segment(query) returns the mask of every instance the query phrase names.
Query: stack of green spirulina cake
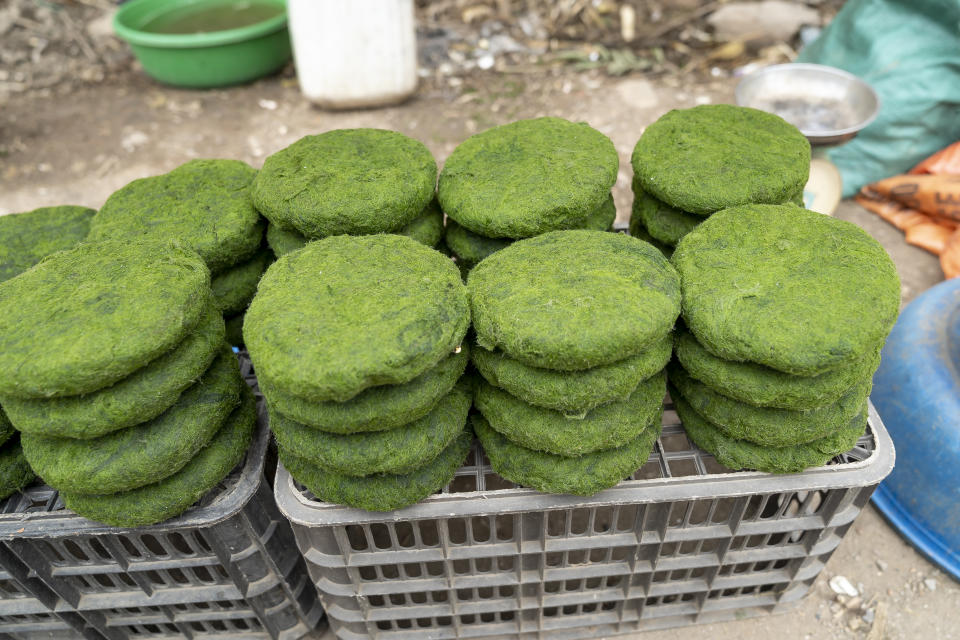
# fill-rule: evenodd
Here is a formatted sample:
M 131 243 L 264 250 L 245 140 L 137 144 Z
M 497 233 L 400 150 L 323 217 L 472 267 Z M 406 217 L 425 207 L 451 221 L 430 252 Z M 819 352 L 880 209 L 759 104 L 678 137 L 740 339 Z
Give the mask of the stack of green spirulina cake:
M 281 257 L 268 269 L 247 314 L 243 334 L 268 406 L 281 460 L 292 476 L 322 500 L 374 511 L 390 511 L 418 501 L 447 485 L 467 455 L 473 437 L 466 425 L 471 393 L 458 382 L 469 356 L 461 344 L 470 322 L 468 297 L 455 264 L 442 254 L 399 234 L 356 236 L 341 235 L 309 243 L 302 249 Z
M 166 174 L 135 180 L 111 195 L 92 221 L 89 240 L 148 238 L 165 241 L 172 240 L 197 252 L 210 269 L 215 304 L 226 320 L 228 342 L 239 346 L 243 314 L 254 294 L 260 278 L 271 258 L 269 251 L 263 248 L 264 223 L 253 206 L 249 187 L 257 172 L 243 162 L 232 160 L 192 160 Z
M 610 191 L 617 178 L 619 159 L 613 144 L 606 136 L 584 123 L 575 123 L 553 117 L 517 121 L 496 127 L 470 137 L 457 147 L 447 160 L 439 178 L 438 199 L 448 219 L 444 240 L 465 274 L 486 257 L 520 239 L 562 229 L 609 230 L 615 221 L 616 211 Z
M 108 241 L 85 244 L 53 255 L 17 277 L 0 284 L 0 399 L 14 427 L 20 431 L 24 455 L 35 472 L 61 493 L 67 507 L 88 518 L 116 526 L 134 526 L 162 521 L 183 511 L 222 480 L 243 456 L 251 439 L 256 414 L 252 394 L 240 377 L 237 361 L 224 341 L 224 322 L 213 302 L 208 269 L 195 252 L 174 245 L 149 241 Z
M 470 357 L 483 377 L 476 390 L 474 428 L 495 471 L 513 482 L 546 492 L 589 495 L 617 484 L 644 464 L 661 429 L 662 405 L 666 389 L 663 369 L 670 358 L 672 329 L 680 310 L 680 284 L 677 274 L 660 252 L 648 243 L 625 235 L 583 230 L 555 231 L 517 242 L 484 260 L 470 272 L 468 283 L 477 344 Z
M 278 257 L 303 247 L 309 241 L 336 235 L 366 235 L 384 233 L 406 235 L 430 247 L 438 246 L 443 234 L 443 215 L 434 200 L 437 174 L 436 163 L 428 149 L 420 142 L 397 132 L 377 129 L 344 129 L 306 137 L 268 157 L 254 182 L 254 204 L 268 220 L 267 242 Z
M 900 287 L 895 267 L 881 245 L 856 225 L 790 205 L 749 205 L 717 212 L 679 242 L 672 259 L 682 281 L 684 330 L 678 331 L 675 346 L 676 359 L 669 371 L 671 395 L 690 439 L 732 470 L 745 468 L 778 473 L 796 472 L 822 464 L 853 447 L 865 429 L 867 399 L 883 343 L 898 315 Z
M 802 194 L 809 175 L 810 144 L 799 130 L 776 115 L 754 109 L 729 105 L 705 105 L 687 109 L 670 111 L 648 127 L 637 143 L 632 155 L 634 201 L 630 223 L 630 235 L 653 241 L 668 254 L 683 237 L 714 212 L 735 206 L 753 203 L 773 204 L 790 203 L 802 205 Z
M 90 221 L 96 210 L 80 206 L 66 205 L 40 208 L 27 212 L 0 216 L 0 282 L 8 280 L 27 270 L 48 255 L 72 248 L 88 235 Z M 5 498 L 29 484 L 35 476 L 23 455 L 19 437 L 4 411 L 0 408 L 0 499 Z

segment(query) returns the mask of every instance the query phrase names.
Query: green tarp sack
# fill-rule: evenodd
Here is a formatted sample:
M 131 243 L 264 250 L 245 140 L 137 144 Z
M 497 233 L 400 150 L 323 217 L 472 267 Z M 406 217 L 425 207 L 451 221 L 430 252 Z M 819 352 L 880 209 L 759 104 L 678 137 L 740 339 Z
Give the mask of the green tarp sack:
M 841 68 L 870 82 L 881 98 L 881 108 L 877 119 L 849 143 L 831 151 L 829 156 L 843 174 L 843 197 L 853 196 L 864 185 L 908 170 L 927 156 L 960 139 L 960 2 L 952 0 L 850 0 L 843 8 L 819 38 L 802 51 L 797 61 L 823 64 Z

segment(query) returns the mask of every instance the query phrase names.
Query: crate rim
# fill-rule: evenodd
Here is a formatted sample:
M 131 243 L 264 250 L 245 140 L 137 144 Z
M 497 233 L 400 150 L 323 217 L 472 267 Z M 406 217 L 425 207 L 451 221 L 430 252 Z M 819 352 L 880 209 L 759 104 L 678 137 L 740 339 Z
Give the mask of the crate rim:
M 873 433 L 877 446 L 866 459 L 856 462 L 818 467 L 799 473 L 780 475 L 754 471 L 741 471 L 707 476 L 688 476 L 626 481 L 592 496 L 549 494 L 526 488 L 515 488 L 451 494 L 436 494 L 414 505 L 390 512 L 370 512 L 359 509 L 307 500 L 296 488 L 288 471 L 279 463 L 274 485 L 274 497 L 281 513 L 294 524 L 307 527 L 322 527 L 460 517 L 485 516 L 565 509 L 671 502 L 789 491 L 805 491 L 876 485 L 892 471 L 895 463 L 895 447 L 872 403 L 868 401 L 868 427 Z

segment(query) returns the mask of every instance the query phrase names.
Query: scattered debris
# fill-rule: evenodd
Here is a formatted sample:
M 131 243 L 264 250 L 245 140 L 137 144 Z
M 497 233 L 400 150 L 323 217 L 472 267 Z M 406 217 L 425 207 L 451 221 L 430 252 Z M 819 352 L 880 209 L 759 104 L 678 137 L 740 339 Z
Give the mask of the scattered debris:
M 133 152 L 138 148 L 148 143 L 150 139 L 148 135 L 141 131 L 137 130 L 133 130 L 124 135 L 121 141 L 122 148 L 129 153 Z
M 873 624 L 869 632 L 866 637 L 866 640 L 881 640 L 885 637 L 886 633 L 887 605 L 885 602 L 879 602 L 875 611 Z
M 833 592 L 851 598 L 855 597 L 859 595 L 858 591 L 846 577 L 841 575 L 837 575 L 829 580 L 829 585 Z
M 716 37 L 721 41 L 752 40 L 766 42 L 786 41 L 792 39 L 802 26 L 809 25 L 819 26 L 821 18 L 819 12 L 800 3 L 783 0 L 763 0 L 759 2 L 733 2 L 723 5 L 709 16 L 708 22 L 715 30 Z
M 876 565 L 879 571 L 882 572 L 886 571 L 888 567 L 888 563 L 881 559 L 876 560 Z
M 938 585 L 936 580 L 932 578 L 927 578 L 922 581 L 927 590 L 932 592 L 936 590 Z
M 258 99 L 258 105 L 262 108 L 266 110 L 273 111 L 277 109 L 279 105 L 277 101 L 269 99 Z

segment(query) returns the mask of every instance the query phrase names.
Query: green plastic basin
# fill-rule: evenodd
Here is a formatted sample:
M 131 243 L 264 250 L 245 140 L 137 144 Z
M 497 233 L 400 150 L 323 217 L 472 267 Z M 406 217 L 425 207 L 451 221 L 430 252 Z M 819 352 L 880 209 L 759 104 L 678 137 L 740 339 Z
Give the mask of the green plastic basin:
M 114 18 L 113 25 L 118 36 L 128 42 L 146 72 L 158 81 L 175 86 L 194 88 L 218 87 L 249 82 L 282 68 L 291 58 L 291 48 L 288 31 L 285 0 L 255 0 L 254 4 L 279 7 L 281 12 L 265 20 L 241 27 L 198 33 L 160 33 L 143 29 L 169 12 L 220 7 L 228 8 L 238 3 L 234 0 L 131 0 L 120 7 Z

